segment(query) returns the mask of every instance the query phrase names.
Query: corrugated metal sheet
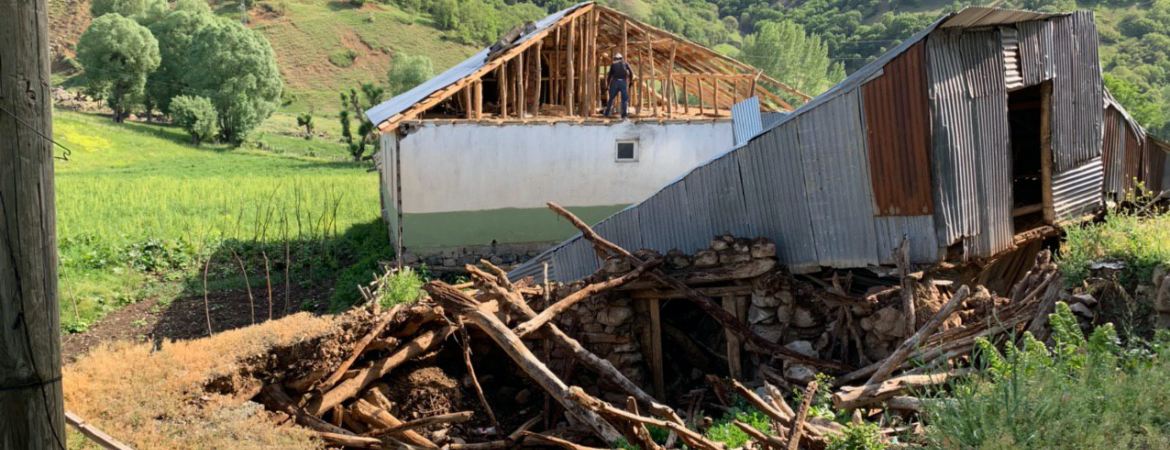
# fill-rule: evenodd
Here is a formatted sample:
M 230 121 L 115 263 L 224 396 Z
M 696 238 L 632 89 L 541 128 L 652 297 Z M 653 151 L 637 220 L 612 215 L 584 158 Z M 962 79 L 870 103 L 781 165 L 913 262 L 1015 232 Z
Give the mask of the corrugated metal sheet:
M 724 156 L 694 170 L 685 180 L 687 191 L 689 211 L 689 220 L 694 222 L 696 235 L 708 239 L 699 243 L 702 248 L 714 236 L 729 233 L 735 236 L 756 236 L 757 233 L 749 223 L 740 168 L 736 159 Z
M 1053 19 L 1052 61 L 1055 73 L 1052 100 L 1052 139 L 1055 171 L 1060 172 L 1079 167 L 1081 163 L 1100 156 L 1103 132 L 1102 117 L 1104 106 L 1103 88 L 1097 50 L 1097 34 L 1092 12 L 1079 12 L 1069 16 Z
M 1155 194 L 1167 189 L 1167 185 L 1163 182 L 1165 175 L 1165 168 L 1167 157 L 1166 148 L 1158 145 L 1154 139 L 1147 139 L 1146 152 L 1147 160 L 1145 164 L 1145 182 L 1149 190 Z
M 1163 161 L 1160 171 L 1161 173 L 1159 191 L 1162 192 L 1162 197 L 1170 197 L 1170 144 L 1154 137 L 1150 135 L 1149 139 L 1152 151 L 1162 152 L 1160 157 Z
M 1107 108 L 1103 117 L 1104 123 L 1104 134 L 1102 154 L 1104 177 L 1104 191 L 1115 198 L 1123 196 L 1125 191 L 1123 170 L 1125 149 L 1125 122 L 1121 115 L 1114 107 Z
M 373 124 L 378 124 L 402 112 L 436 92 L 472 74 L 487 64 L 490 48 L 486 48 L 441 74 L 401 94 L 366 111 L 365 115 Z M 532 31 L 521 36 L 515 41 L 514 45 L 522 44 L 538 33 L 555 24 L 563 17 L 573 11 L 592 2 L 583 2 L 552 14 L 536 22 L 535 27 Z
M 1003 56 L 1005 68 L 1005 80 L 1006 86 L 1009 90 L 1024 87 L 1023 78 L 1020 60 L 1020 43 L 1017 29 L 1011 26 L 999 27 L 1003 52 Z
M 1135 188 L 1137 183 L 1140 179 L 1140 173 L 1142 166 L 1144 145 L 1137 132 L 1127 126 L 1123 126 L 1122 130 L 1124 146 L 1124 155 L 1122 159 L 1122 178 L 1123 192 L 1128 192 Z
M 640 212 L 636 209 L 625 209 L 597 224 L 594 229 L 599 235 L 620 246 L 631 251 L 635 251 L 644 247 L 642 240 L 640 225 L 638 218 Z
M 1080 218 L 1097 210 L 1102 203 L 1102 190 L 1104 175 L 1102 159 L 1097 157 L 1071 170 L 1053 174 L 1053 204 L 1056 216 L 1058 222 Z
M 819 263 L 808 206 L 808 199 L 805 194 L 805 178 L 803 165 L 796 162 L 801 161 L 799 135 L 797 127 L 786 126 L 776 128 L 754 140 L 733 154 L 739 165 L 746 204 L 751 205 L 747 212 L 748 219 L 755 227 L 759 235 L 771 237 L 776 243 L 778 260 L 797 272 L 819 267 Z
M 936 263 L 942 260 L 943 256 L 937 243 L 933 216 L 906 216 L 902 217 L 875 217 L 875 228 L 877 236 L 877 252 L 881 257 L 882 264 L 893 264 L 892 250 L 900 245 L 903 236 L 909 237 L 910 254 L 911 262 L 917 264 L 925 264 Z
M 930 155 L 930 112 L 927 94 L 925 43 L 919 42 L 884 66 L 883 74 L 862 85 L 871 179 L 873 183 L 874 200 L 879 216 L 915 216 L 934 213 L 931 192 Z
M 1002 51 L 994 30 L 961 32 L 938 31 L 927 41 L 930 69 L 934 131 L 932 148 L 936 179 L 936 219 L 940 246 L 947 246 L 970 238 L 973 252 L 970 256 L 989 256 L 1011 245 L 1013 233 L 1011 211 L 1011 155 Z
M 1054 75 L 1053 69 L 1054 67 L 1050 60 L 1052 52 L 1051 46 L 1053 25 L 1052 21 L 1044 20 L 1019 23 L 1016 26 L 1018 33 L 1021 72 L 1023 85 L 1028 86 L 1036 85 L 1044 81 L 1052 79 Z
M 759 105 L 759 101 L 757 97 L 752 97 L 732 106 L 731 111 L 734 136 L 734 144 L 740 144 L 746 142 L 763 131 L 762 118 Z
M 700 230 L 688 204 L 687 187 L 684 179 L 671 184 L 635 207 L 640 210 L 643 245 L 648 248 L 663 252 L 674 249 L 689 253 L 706 246 L 713 236 L 707 235 L 699 235 Z
M 1014 233 L 1011 209 L 1013 204 L 1012 187 L 1012 158 L 1004 64 L 1000 42 L 995 36 L 999 32 L 965 32 L 962 48 L 964 62 L 978 69 L 967 71 L 968 83 L 980 87 L 975 91 L 985 94 L 972 99 L 975 121 L 972 125 L 972 130 L 977 138 L 979 169 L 978 175 L 981 231 L 975 254 L 980 257 L 987 257 L 1012 246 Z
M 935 211 L 939 245 L 946 247 L 965 238 L 976 236 L 979 231 L 979 200 L 977 194 L 977 142 L 971 127 L 974 120 L 971 101 L 968 96 L 964 72 L 965 68 L 959 46 L 962 34 L 940 31 L 927 40 L 928 72 L 930 83 L 932 114 L 932 162 L 935 179 Z
M 556 269 L 555 274 L 557 281 L 569 281 L 587 277 L 600 268 L 600 262 L 591 244 L 579 234 L 557 247 L 550 249 L 552 266 Z
M 1060 14 L 1043 13 L 1028 11 L 999 9 L 982 7 L 968 7 L 944 20 L 939 28 L 968 28 L 1001 25 L 1037 20 L 1060 16 Z
M 873 245 L 876 240 L 874 225 L 873 196 L 866 148 L 864 123 L 861 116 L 860 94 L 856 90 L 844 94 L 799 117 L 796 122 L 800 135 L 800 147 L 810 214 L 819 258 L 822 265 L 837 267 L 858 267 L 877 263 L 879 258 Z

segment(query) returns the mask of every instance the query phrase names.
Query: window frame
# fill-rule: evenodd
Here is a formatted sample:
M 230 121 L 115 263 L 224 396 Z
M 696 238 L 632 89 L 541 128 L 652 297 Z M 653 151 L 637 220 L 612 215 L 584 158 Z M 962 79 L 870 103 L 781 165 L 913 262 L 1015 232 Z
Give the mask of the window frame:
M 635 163 L 640 161 L 640 144 L 638 139 L 619 139 L 615 141 L 614 151 L 615 149 L 614 158 L 615 162 L 620 163 Z M 621 150 L 620 149 L 622 144 L 631 144 L 633 148 L 633 154 L 631 158 L 621 158 L 620 154 Z

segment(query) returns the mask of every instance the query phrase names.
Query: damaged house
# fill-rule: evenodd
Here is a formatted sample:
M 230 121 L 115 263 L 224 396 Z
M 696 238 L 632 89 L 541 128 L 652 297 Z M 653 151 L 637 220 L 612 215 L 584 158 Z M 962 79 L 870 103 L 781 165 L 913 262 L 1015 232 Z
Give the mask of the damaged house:
M 1140 183 L 1157 193 L 1167 188 L 1166 146 L 1144 132 L 1104 90 L 1098 54 L 1098 36 L 1092 13 L 1051 14 L 969 7 L 937 21 L 826 92 L 769 126 L 759 126 L 757 135 L 701 165 L 644 200 L 596 224 L 598 233 L 626 248 L 690 253 L 707 247 L 715 235 L 760 236 L 775 241 L 778 261 L 796 274 L 830 268 L 860 268 L 893 264 L 893 251 L 906 237 L 912 264 L 982 260 L 1055 233 L 1056 227 L 1092 217 L 1105 204 Z M 591 245 L 577 235 L 517 268 L 512 276 L 541 275 L 545 262 L 556 281 L 570 281 L 592 274 L 601 265 Z
M 413 255 L 431 255 L 430 266 L 457 256 L 471 260 L 498 254 L 530 256 L 573 234 L 573 229 L 543 211 L 545 201 L 557 201 L 589 220 L 597 221 L 644 197 L 735 143 L 731 117 L 732 106 L 748 98 L 759 98 L 758 112 L 771 119 L 793 108 L 785 98 L 804 102 L 808 97 L 740 62 L 602 6 L 587 1 L 515 30 L 493 45 L 442 74 L 365 112 L 381 133 L 380 167 L 384 217 L 401 255 L 403 246 Z M 607 93 L 606 74 L 616 53 L 622 53 L 634 72 L 628 121 L 603 118 Z M 503 252 L 496 245 L 537 242 Z

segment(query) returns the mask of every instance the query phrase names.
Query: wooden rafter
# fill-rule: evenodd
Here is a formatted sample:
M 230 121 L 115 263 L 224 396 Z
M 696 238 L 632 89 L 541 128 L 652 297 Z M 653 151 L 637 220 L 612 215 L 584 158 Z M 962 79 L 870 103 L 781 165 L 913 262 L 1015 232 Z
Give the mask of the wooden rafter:
M 379 124 L 380 132 L 392 131 L 402 122 L 415 120 L 446 101 L 445 111 L 463 111 L 458 117 L 467 120 L 506 120 L 511 117 L 524 121 L 546 115 L 585 118 L 592 117 L 607 98 L 609 62 L 616 52 L 622 52 L 636 74 L 629 86 L 636 117 L 682 118 L 710 116 L 728 117 L 731 106 L 749 96 L 758 96 L 764 110 L 793 110 L 792 106 L 776 95 L 774 91 L 785 91 L 807 102 L 809 97 L 747 65 L 674 34 L 637 21 L 611 8 L 589 3 L 567 13 L 556 22 L 493 57 L 471 73 L 438 90 Z M 483 85 L 484 77 L 496 83 L 485 104 Z

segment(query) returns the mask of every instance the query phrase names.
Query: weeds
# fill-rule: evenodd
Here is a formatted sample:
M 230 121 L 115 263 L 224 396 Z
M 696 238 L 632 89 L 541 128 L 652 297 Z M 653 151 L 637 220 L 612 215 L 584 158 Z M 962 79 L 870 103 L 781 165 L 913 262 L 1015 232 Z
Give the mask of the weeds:
M 1060 303 L 1050 318 L 1054 343 L 1051 349 L 1026 332 L 1020 345 L 1008 344 L 1000 351 L 989 340 L 980 341 L 977 356 L 982 366 L 982 376 L 953 386 L 950 397 L 926 403 L 930 448 L 1110 449 L 1115 448 L 1170 448 L 1170 395 L 1165 388 L 1170 381 L 1170 363 L 1165 357 L 1167 333 L 1163 333 L 1151 344 L 1122 347 L 1112 325 L 1100 326 L 1086 339 L 1067 305 Z
M 1170 264 L 1170 213 L 1154 210 L 1148 193 L 1132 196 L 1125 204 L 1107 208 L 1103 221 L 1067 228 L 1065 241 L 1058 256 L 1058 262 L 1069 286 L 1081 285 L 1091 274 L 1090 265 L 1100 262 L 1119 262 L 1125 265 L 1122 282 L 1131 289 L 1138 280 L 1149 280 L 1154 268 L 1161 264 Z
M 859 424 L 850 424 L 845 426 L 842 434 L 829 434 L 826 450 L 885 450 L 889 445 L 881 441 L 878 427 L 876 424 L 864 423 Z

